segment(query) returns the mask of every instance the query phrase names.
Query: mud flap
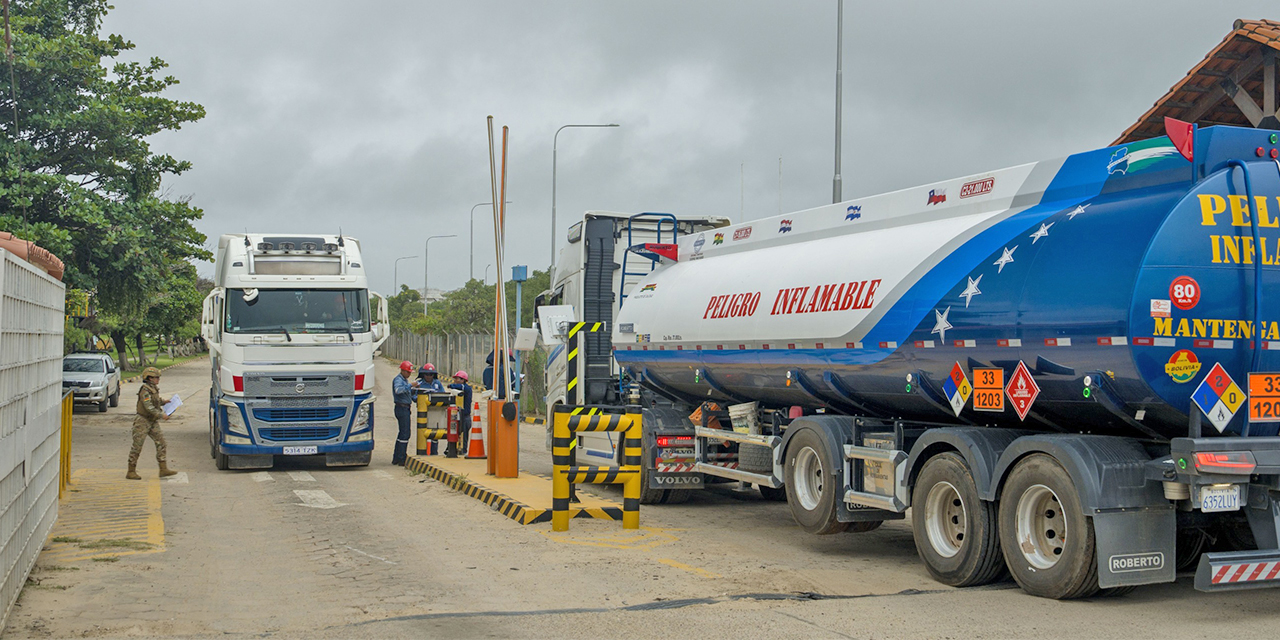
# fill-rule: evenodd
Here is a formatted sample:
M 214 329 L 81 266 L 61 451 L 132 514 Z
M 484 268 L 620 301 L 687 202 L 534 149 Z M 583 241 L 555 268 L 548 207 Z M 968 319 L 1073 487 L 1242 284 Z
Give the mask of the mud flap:
M 1096 513 L 1092 516 L 1095 532 L 1099 584 L 1101 588 L 1171 582 L 1175 581 L 1176 517 L 1173 508 L 1150 508 Z
M 274 466 L 274 456 L 269 454 L 263 455 L 227 455 L 229 469 L 257 469 L 270 468 Z
M 372 455 L 372 451 L 366 451 L 364 452 L 353 452 L 331 453 L 325 454 L 326 458 L 325 463 L 327 467 L 356 466 L 361 466 L 368 465 L 371 461 Z

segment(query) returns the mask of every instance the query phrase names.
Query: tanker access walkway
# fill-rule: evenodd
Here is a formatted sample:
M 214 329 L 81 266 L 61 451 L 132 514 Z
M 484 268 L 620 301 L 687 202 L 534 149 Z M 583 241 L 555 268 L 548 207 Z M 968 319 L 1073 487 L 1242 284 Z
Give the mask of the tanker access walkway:
M 412 474 L 424 474 L 450 488 L 483 502 L 499 513 L 523 525 L 550 522 L 552 513 L 552 480 L 547 476 L 521 469 L 517 478 L 502 478 L 486 475 L 486 459 L 448 458 L 442 455 L 409 455 L 405 467 Z M 570 517 L 612 520 L 622 520 L 622 506 L 616 502 L 600 498 L 583 491 L 577 491 L 580 502 L 570 504 Z M 535 429 L 540 432 L 541 428 L 522 425 L 522 438 L 533 438 Z

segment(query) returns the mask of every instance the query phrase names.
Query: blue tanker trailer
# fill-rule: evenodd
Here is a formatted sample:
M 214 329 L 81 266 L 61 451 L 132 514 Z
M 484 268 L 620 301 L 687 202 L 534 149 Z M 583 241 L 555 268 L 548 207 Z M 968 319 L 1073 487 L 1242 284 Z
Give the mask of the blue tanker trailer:
M 1280 371 L 1280 305 L 1266 295 L 1280 283 L 1280 145 L 1272 131 L 1214 127 L 1197 132 L 1191 161 L 1163 137 L 682 236 L 675 243 L 634 246 L 630 258 L 655 267 L 624 292 L 612 329 L 612 351 L 623 376 L 615 385 L 601 385 L 584 369 L 585 404 L 639 404 L 645 407 L 644 467 L 650 491 L 723 479 L 754 483 L 767 495 L 787 499 L 796 520 L 809 532 L 865 531 L 910 512 L 918 553 L 935 579 L 956 587 L 989 583 L 1008 571 L 1028 593 L 1060 599 L 1126 591 L 1137 585 L 1173 581 L 1178 566 L 1197 566 L 1196 587 L 1205 591 L 1280 585 L 1276 490 L 1280 492 L 1280 378 L 1261 374 Z

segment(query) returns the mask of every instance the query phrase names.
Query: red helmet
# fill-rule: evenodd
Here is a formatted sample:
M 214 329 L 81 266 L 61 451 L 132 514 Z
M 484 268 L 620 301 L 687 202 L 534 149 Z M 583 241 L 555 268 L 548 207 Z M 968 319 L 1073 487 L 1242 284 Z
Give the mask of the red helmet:
M 419 373 L 437 373 L 437 371 L 433 364 L 429 363 L 426 363 L 420 368 Z
M 403 361 L 399 367 L 401 371 L 413 371 L 413 364 L 409 361 Z
M 463 381 L 469 381 L 469 378 L 466 372 L 460 370 L 452 376 L 456 379 L 459 379 Z

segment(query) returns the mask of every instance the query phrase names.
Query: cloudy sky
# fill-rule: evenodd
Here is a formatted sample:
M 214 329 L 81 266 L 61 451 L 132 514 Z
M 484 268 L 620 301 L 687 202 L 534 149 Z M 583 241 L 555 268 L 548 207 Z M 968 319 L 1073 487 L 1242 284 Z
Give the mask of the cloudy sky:
M 104 27 L 136 43 L 135 57 L 161 56 L 181 83 L 169 97 L 202 103 L 209 113 L 203 121 L 155 138 L 155 148 L 194 162 L 194 170 L 165 184 L 171 195 L 190 195 L 206 214 L 197 227 L 211 238 L 240 230 L 342 232 L 362 240 L 373 288 L 392 292 L 394 260 L 400 256 L 399 282 L 421 288 L 425 237 L 455 234 L 430 243 L 431 288 L 456 288 L 468 279 L 468 220 L 473 205 L 491 200 L 485 116 L 510 127 L 507 263 L 543 268 L 550 263 L 553 135 L 564 124 L 619 122 L 617 129 L 565 129 L 558 138 L 557 239 L 583 210 L 655 211 L 752 219 L 829 203 L 833 192 L 836 0 L 752 1 L 438 1 L 118 0 Z M 843 199 L 1107 146 L 1226 35 L 1235 18 L 1277 18 L 1274 1 L 903 2 L 846 0 L 844 28 Z M 480 206 L 475 214 L 474 275 L 479 279 L 493 262 L 492 211 Z

